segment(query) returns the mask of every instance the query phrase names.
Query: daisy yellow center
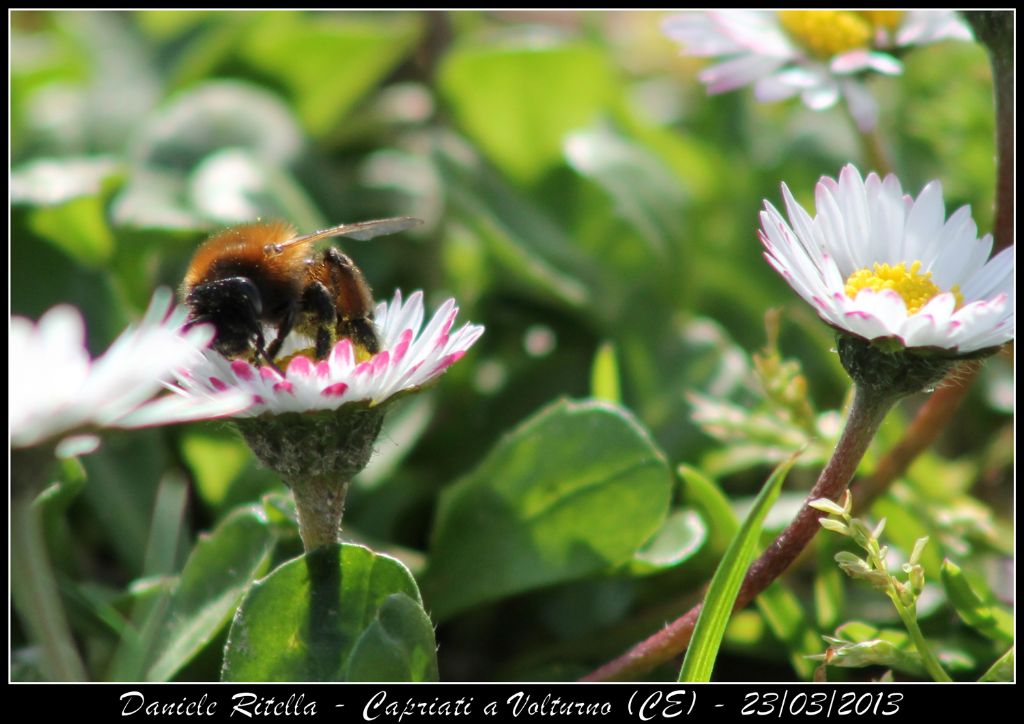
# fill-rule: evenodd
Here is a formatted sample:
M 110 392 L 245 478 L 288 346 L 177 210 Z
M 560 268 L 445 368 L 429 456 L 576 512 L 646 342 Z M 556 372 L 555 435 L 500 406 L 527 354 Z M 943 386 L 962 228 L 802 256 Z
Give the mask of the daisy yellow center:
M 903 19 L 904 11 L 894 10 L 866 10 L 859 12 L 875 29 L 893 31 L 899 26 Z
M 815 56 L 822 58 L 828 58 L 853 49 L 868 46 L 872 35 L 872 25 L 870 20 L 855 11 L 830 11 L 778 11 L 778 17 L 783 27 L 795 41 Z
M 860 269 L 849 276 L 846 282 L 844 292 L 852 299 L 862 290 L 869 289 L 876 291 L 887 289 L 895 290 L 905 301 L 908 314 L 915 313 L 943 290 L 932 281 L 932 272 L 921 273 L 920 269 L 923 264 L 919 261 L 913 261 L 908 269 L 905 261 L 895 265 L 874 263 L 873 269 Z M 949 291 L 955 295 L 957 308 L 963 303 L 963 297 L 958 285 L 954 285 Z

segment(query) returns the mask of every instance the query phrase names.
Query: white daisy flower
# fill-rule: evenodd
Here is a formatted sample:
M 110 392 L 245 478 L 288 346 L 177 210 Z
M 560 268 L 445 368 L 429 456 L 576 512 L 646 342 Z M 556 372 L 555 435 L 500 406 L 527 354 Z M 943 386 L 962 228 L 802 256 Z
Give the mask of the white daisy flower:
M 785 184 L 781 185 L 789 222 L 766 200 L 759 233 L 768 261 L 806 301 L 814 306 L 822 319 L 839 330 L 867 340 L 893 339 L 906 348 L 932 348 L 959 356 L 1003 344 L 1015 336 L 1014 294 L 1015 252 L 1011 246 L 990 259 L 993 241 L 989 233 L 979 239 L 969 206 L 962 207 L 946 220 L 941 184 L 936 180 L 926 185 L 916 199 L 904 194 L 897 178 L 891 174 L 883 180 L 872 172 L 864 181 L 856 168 L 848 164 L 841 172 L 838 181 L 824 176 L 816 187 L 816 215 L 812 218 L 795 200 Z
M 953 11 L 870 11 L 835 10 L 751 11 L 692 11 L 669 17 L 662 28 L 670 38 L 683 45 L 685 54 L 704 57 L 727 56 L 727 60 L 704 69 L 698 77 L 713 95 L 754 83 L 755 97 L 762 102 L 778 101 L 799 94 L 805 105 L 814 110 L 827 109 L 844 96 L 862 132 L 871 130 L 877 121 L 877 105 L 857 78 L 870 70 L 890 76 L 902 73 L 902 63 L 892 54 L 896 48 L 925 44 L 947 39 L 971 40 L 970 30 Z
M 72 306 L 59 305 L 46 312 L 36 325 L 29 318 L 11 317 L 10 326 L 9 417 L 12 447 L 25 447 L 97 427 L 136 428 L 232 414 L 244 408 L 249 402 L 243 395 L 203 394 L 187 401 L 179 396 L 159 396 L 174 369 L 195 363 L 214 335 L 210 325 L 198 325 L 185 332 L 180 331 L 189 311 L 184 306 L 173 307 L 171 291 L 164 289 L 157 290 L 140 324 L 126 329 L 103 355 L 93 360 L 86 349 L 84 321 L 80 312 Z
M 180 394 L 186 396 L 211 394 L 221 390 L 235 389 L 244 391 L 254 403 L 238 417 L 256 417 L 261 415 L 336 409 L 349 402 L 366 402 L 373 407 L 400 393 L 420 388 L 435 379 L 461 358 L 484 331 L 483 326 L 466 323 L 455 332 L 451 332 L 458 309 L 453 298 L 446 301 L 423 329 L 423 293 L 418 291 L 403 302 L 401 291 L 396 291 L 391 304 L 379 303 L 375 311 L 375 325 L 381 341 L 381 351 L 366 361 L 359 361 L 352 343 L 347 339 L 339 340 L 324 361 L 312 361 L 301 353 L 293 357 L 282 375 L 270 366 L 257 367 L 243 359 L 227 359 L 214 351 L 207 351 L 203 359 L 178 377 Z

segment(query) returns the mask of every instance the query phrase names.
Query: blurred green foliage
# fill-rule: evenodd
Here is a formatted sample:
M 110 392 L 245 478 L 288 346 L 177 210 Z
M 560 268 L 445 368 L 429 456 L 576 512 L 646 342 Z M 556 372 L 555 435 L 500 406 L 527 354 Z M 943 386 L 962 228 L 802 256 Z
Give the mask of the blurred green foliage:
M 455 295 L 462 318 L 487 325 L 487 333 L 436 388 L 407 402 L 387 420 L 375 463 L 353 483 L 345 519 L 345 535 L 398 558 L 419 577 L 424 601 L 390 559 L 347 545 L 353 573 L 382 564 L 394 576 L 333 595 L 374 597 L 375 605 L 326 635 L 345 640 L 346 662 L 269 661 L 238 645 L 239 627 L 301 604 L 286 597 L 303 570 L 280 565 L 300 552 L 281 481 L 258 465 L 226 422 L 108 435 L 99 451 L 84 458 L 85 483 L 66 467 L 54 473 L 70 492 L 50 503 L 46 533 L 64 604 L 90 677 L 208 679 L 316 675 L 359 678 L 572 679 L 625 650 L 695 600 L 772 465 L 809 443 L 782 496 L 800 500 L 832 446 L 847 387 L 829 332 L 761 258 L 756 216 L 765 198 L 778 205 L 782 180 L 806 203 L 817 179 L 851 161 L 866 170 L 854 131 L 839 109 L 815 114 L 796 102 L 761 105 L 746 91 L 708 98 L 694 78 L 701 62 L 686 58 L 659 32 L 660 13 L 326 12 L 16 12 L 11 13 L 11 312 L 36 318 L 59 301 L 83 310 L 94 355 L 143 309 L 155 286 L 178 286 L 193 249 L 209 232 L 258 217 L 284 217 L 302 229 L 392 215 L 414 215 L 427 223 L 410 233 L 347 247 L 381 298 L 424 288 L 430 308 Z M 933 582 L 951 556 L 986 602 L 1009 596 L 1004 568 L 1011 552 L 1012 366 L 995 359 L 963 409 L 961 424 L 875 504 L 895 547 L 906 551 L 921 534 L 935 542 L 922 562 Z M 941 178 L 949 211 L 970 203 L 981 231 L 991 228 L 994 181 L 991 81 L 984 49 L 971 43 L 942 43 L 909 52 L 904 76 L 869 81 L 882 106 L 882 135 L 908 192 Z M 819 573 L 786 579 L 729 625 L 715 678 L 808 678 L 807 649 L 851 615 L 886 626 L 888 612 L 846 592 L 823 554 L 806 562 Z M 963 655 L 960 676 L 977 678 L 1006 651 L 965 624 L 964 604 L 940 599 L 922 615 L 928 635 Z M 45 678 L 34 641 L 16 618 L 11 638 L 14 679 Z M 899 438 L 919 398 L 892 414 L 862 471 Z M 246 582 L 273 569 L 267 577 L 228 637 L 227 623 Z M 765 311 L 785 309 L 768 349 L 755 365 L 751 356 L 765 345 Z M 426 613 L 435 617 L 439 659 Z M 605 402 L 552 402 L 594 396 Z M 674 678 L 669 666 L 651 676 Z

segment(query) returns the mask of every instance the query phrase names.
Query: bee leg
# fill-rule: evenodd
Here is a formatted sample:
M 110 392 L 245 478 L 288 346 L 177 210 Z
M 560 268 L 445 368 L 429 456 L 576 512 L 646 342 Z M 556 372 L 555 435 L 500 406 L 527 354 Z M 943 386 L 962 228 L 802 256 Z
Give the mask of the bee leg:
M 295 320 L 295 306 L 293 305 L 288 307 L 280 324 L 275 338 L 263 354 L 274 367 L 273 359 L 277 356 L 286 337 L 292 331 Z
M 302 308 L 312 319 L 316 331 L 315 336 L 315 356 L 317 360 L 322 360 L 328 355 L 334 340 L 333 330 L 336 324 L 337 314 L 332 296 L 324 284 L 318 281 L 312 281 L 303 289 L 302 298 Z
M 380 343 L 373 323 L 372 318 L 363 317 L 344 320 L 339 323 L 339 333 L 352 339 L 354 343 L 364 348 L 371 356 L 377 354 L 380 350 Z
M 323 261 L 329 271 L 333 287 L 335 291 L 338 314 L 337 329 L 339 336 L 347 337 L 372 355 L 380 351 L 380 343 L 373 324 L 373 312 L 374 304 L 371 290 L 362 273 L 349 257 L 333 246 L 324 251 Z

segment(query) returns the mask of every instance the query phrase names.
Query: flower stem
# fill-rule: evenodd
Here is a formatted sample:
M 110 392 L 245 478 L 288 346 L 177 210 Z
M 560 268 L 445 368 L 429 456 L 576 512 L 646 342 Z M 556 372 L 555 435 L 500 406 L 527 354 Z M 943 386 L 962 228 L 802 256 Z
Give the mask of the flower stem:
M 879 130 L 877 126 L 869 131 L 858 131 L 865 156 L 871 168 L 883 177 L 893 172 L 893 167 L 886 150 Z
M 900 597 L 900 593 L 894 580 L 888 573 L 887 566 L 882 556 L 877 538 L 872 534 L 866 548 L 873 570 L 884 573 L 889 577 L 889 584 L 885 591 L 887 595 L 893 604 L 918 652 L 926 669 L 935 681 L 944 682 L 951 682 L 952 680 L 941 666 L 919 627 L 916 616 L 916 603 L 907 606 Z
M 932 678 L 938 682 L 952 682 L 951 678 L 943 668 L 923 635 L 917 622 L 915 612 L 911 610 L 902 604 L 895 593 L 890 591 L 888 595 L 895 607 L 917 651 L 921 657 L 924 667 Z
M 335 481 L 314 479 L 291 485 L 296 504 L 300 536 L 307 554 L 322 546 L 329 545 L 339 542 L 340 538 L 341 523 L 348 486 L 348 480 L 339 484 Z
M 850 120 L 859 139 L 864 159 L 870 168 L 883 177 L 893 172 L 893 167 L 886 149 L 877 124 L 871 130 L 862 130 L 859 125 L 850 108 L 849 103 L 844 103 L 847 116 Z
M 931 446 L 944 430 L 966 396 L 974 379 L 981 367 L 977 365 L 960 365 L 957 371 L 947 377 L 946 381 L 924 402 L 898 443 L 888 450 L 878 462 L 871 475 L 854 487 L 853 499 L 855 512 L 867 510 L 877 497 L 882 494 L 895 479 L 903 475 L 918 455 Z
M 837 500 L 846 489 L 858 465 L 885 416 L 901 395 L 880 395 L 877 390 L 855 386 L 854 398 L 844 430 L 830 461 L 823 470 L 796 518 L 754 562 L 748 570 L 734 606 L 734 611 L 743 608 L 784 572 L 813 538 L 820 528 L 818 521 L 825 513 L 809 507 L 807 503 L 821 497 Z M 622 655 L 587 675 L 583 681 L 623 680 L 635 677 L 669 660 L 686 649 L 701 609 L 699 603 L 682 616 Z
M 993 233 L 994 237 L 993 254 L 1010 246 L 1014 237 L 1014 175 L 1015 161 L 1013 152 L 1015 131 L 1014 114 L 1015 109 L 1014 78 L 1014 14 L 1010 11 L 966 11 L 965 16 L 972 26 L 976 37 L 988 50 L 992 67 L 994 97 L 996 112 L 996 156 L 997 160 L 996 209 Z

